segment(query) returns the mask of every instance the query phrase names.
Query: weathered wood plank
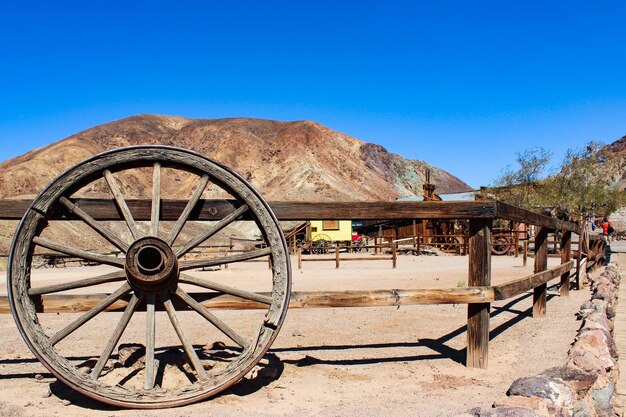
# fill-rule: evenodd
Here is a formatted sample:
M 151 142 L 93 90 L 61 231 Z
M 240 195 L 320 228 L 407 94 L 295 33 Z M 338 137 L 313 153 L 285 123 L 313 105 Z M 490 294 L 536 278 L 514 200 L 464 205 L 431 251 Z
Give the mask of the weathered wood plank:
M 270 206 L 279 220 L 300 220 L 337 219 L 360 220 L 383 219 L 409 219 L 413 218 L 438 219 L 493 218 L 495 214 L 495 202 L 428 202 L 394 201 L 392 202 L 271 202 Z M 232 200 L 207 200 L 201 199 L 189 213 L 189 220 L 220 220 L 242 204 Z M 119 220 L 123 219 L 113 199 L 76 199 L 74 203 L 96 220 Z M 8 220 L 19 220 L 31 204 L 31 200 L 0 200 L 0 218 Z M 187 200 L 161 200 L 161 220 L 177 221 L 187 204 Z M 152 206 L 151 200 L 137 200 L 127 199 L 126 203 L 134 219 L 140 221 L 150 221 Z M 54 213 L 53 218 L 68 218 L 68 213 Z M 244 218 L 250 219 L 249 212 Z
M 567 231 L 562 234 L 561 243 L 561 264 L 565 264 L 569 262 L 571 258 L 571 238 L 572 232 Z M 561 279 L 559 291 L 561 296 L 568 296 L 569 294 L 570 278 L 571 274 L 570 272 L 571 268 L 561 274 Z
M 491 239 L 492 219 L 471 219 L 469 229 L 469 269 L 468 286 L 489 286 L 491 282 Z M 488 361 L 489 327 L 489 318 L 490 302 L 481 302 L 483 303 L 468 304 L 467 343 L 466 366 L 471 367 L 486 369 Z
M 566 263 L 558 266 L 554 268 L 521 278 L 515 279 L 502 284 L 497 285 L 493 287 L 495 296 L 495 300 L 505 300 L 512 297 L 534 288 L 551 280 L 560 276 L 566 272 L 571 270 L 575 264 L 575 260 L 571 260 Z
M 547 270 L 548 252 L 548 235 L 549 229 L 545 227 L 541 227 L 537 232 L 535 239 L 535 249 L 534 272 L 537 273 Z M 533 293 L 533 318 L 542 318 L 546 316 L 547 292 L 547 283 L 542 283 L 534 288 Z
M 574 223 L 561 220 L 542 215 L 505 203 L 497 201 L 496 204 L 496 217 L 515 221 L 542 227 L 553 230 L 564 230 L 579 233 L 579 227 Z
M 386 260 L 390 261 L 394 258 L 391 256 L 382 257 L 378 256 L 374 256 L 370 257 L 362 257 L 344 258 L 340 258 L 341 262 L 348 261 L 360 261 L 381 260 Z M 304 255 L 301 261 L 304 262 L 318 262 L 331 261 L 335 261 L 335 258 L 324 257 L 318 258 L 312 258 L 314 257 L 309 258 Z
M 370 202 L 347 201 L 349 202 L 269 202 L 270 206 L 279 220 L 301 220 L 340 219 L 354 220 L 405 219 L 444 219 L 503 218 L 549 228 L 579 233 L 579 228 L 575 223 L 567 222 L 538 214 L 501 202 L 430 202 L 416 201 Z M 188 220 L 219 220 L 241 205 L 233 200 L 211 200 L 201 199 L 192 208 L 188 206 L 189 215 Z M 78 199 L 73 202 L 96 220 L 123 220 L 122 216 L 114 201 L 109 199 Z M 9 220 L 19 220 L 31 204 L 31 200 L 6 200 L 0 200 L 0 219 Z M 188 200 L 161 200 L 161 220 L 178 220 L 187 206 Z M 134 219 L 144 221 L 150 220 L 153 205 L 150 200 L 127 199 L 126 203 Z M 68 212 L 54 213 L 53 219 L 68 218 Z M 250 218 L 248 214 L 244 219 Z
M 465 288 L 429 289 L 356 290 L 348 291 L 316 291 L 296 292 L 292 293 L 289 308 L 323 308 L 346 307 L 367 307 L 444 304 L 487 303 L 494 301 L 494 293 L 492 287 L 469 287 Z M 36 306 L 38 312 L 53 313 L 75 313 L 87 311 L 101 302 L 108 294 L 63 294 L 37 296 Z M 236 310 L 241 309 L 268 309 L 267 305 L 231 295 L 221 295 L 211 292 L 189 293 L 189 295 L 208 309 Z M 126 307 L 129 297 L 125 297 L 108 306 L 106 311 L 123 311 Z M 0 296 L 0 314 L 7 314 L 11 312 L 7 296 Z M 177 310 L 189 308 L 185 304 L 175 302 Z M 145 311 L 145 303 L 138 306 L 137 311 Z M 162 311 L 164 307 L 158 302 L 155 309 Z M 266 292 L 257 294 L 270 298 L 271 293 Z

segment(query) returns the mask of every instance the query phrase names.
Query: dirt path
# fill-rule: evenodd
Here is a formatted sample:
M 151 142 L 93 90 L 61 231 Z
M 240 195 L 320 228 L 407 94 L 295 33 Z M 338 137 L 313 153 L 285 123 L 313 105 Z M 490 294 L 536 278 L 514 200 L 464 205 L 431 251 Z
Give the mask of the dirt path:
M 117 410 L 83 397 L 50 378 L 50 374 L 35 360 L 18 333 L 10 315 L 0 315 L 0 415 L 5 416 L 170 416 L 341 416 L 345 415 L 448 416 L 462 412 L 474 406 L 488 406 L 504 393 L 513 380 L 562 364 L 579 325 L 574 316 L 580 304 L 589 298 L 588 290 L 572 291 L 569 297 L 561 298 L 556 290 L 550 289 L 546 319 L 532 320 L 532 296 L 525 294 L 516 299 L 493 304 L 488 370 L 467 369 L 463 364 L 466 339 L 465 326 L 467 306 L 463 305 L 336 309 L 291 310 L 271 352 L 279 359 L 279 376 L 275 379 L 245 381 L 214 399 L 182 408 L 154 411 Z M 387 262 L 351 263 L 335 271 L 333 263 L 309 263 L 300 271 L 294 270 L 294 290 L 322 289 L 455 287 L 467 280 L 467 259 L 463 257 L 420 257 L 402 256 L 395 271 Z M 530 273 L 530 267 L 520 268 L 521 260 L 510 257 L 493 257 L 493 283 Z M 229 280 L 240 279 L 243 284 L 263 268 L 263 264 L 249 264 L 223 271 Z M 62 275 L 84 273 L 84 270 L 38 270 L 42 278 L 52 282 Z M 100 319 L 89 329 L 93 334 L 110 333 L 110 322 Z M 245 322 L 247 316 L 242 312 L 219 312 L 228 320 Z M 52 324 L 65 317 L 52 315 L 46 318 Z M 92 338 L 84 338 L 82 347 L 96 343 Z M 85 354 L 78 346 L 75 355 Z M 45 378 L 40 381 L 35 378 L 39 373 Z

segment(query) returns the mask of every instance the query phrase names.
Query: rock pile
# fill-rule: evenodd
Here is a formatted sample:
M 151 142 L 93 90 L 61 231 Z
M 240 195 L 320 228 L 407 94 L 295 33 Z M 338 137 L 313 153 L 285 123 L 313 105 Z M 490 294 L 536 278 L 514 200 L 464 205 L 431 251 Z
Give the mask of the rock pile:
M 613 334 L 614 307 L 617 301 L 620 278 L 620 274 L 614 265 L 609 265 L 598 277 L 592 280 L 592 299 L 582 305 L 576 316 L 583 322 L 568 355 L 567 363 L 561 367 L 549 369 L 536 376 L 521 378 L 513 382 L 507 393 L 507 397 L 496 401 L 491 409 L 474 408 L 464 416 L 483 417 L 523 417 L 527 416 L 556 417 L 611 417 L 621 415 L 618 410 L 620 406 L 614 397 L 615 385 L 618 376 L 617 355 Z

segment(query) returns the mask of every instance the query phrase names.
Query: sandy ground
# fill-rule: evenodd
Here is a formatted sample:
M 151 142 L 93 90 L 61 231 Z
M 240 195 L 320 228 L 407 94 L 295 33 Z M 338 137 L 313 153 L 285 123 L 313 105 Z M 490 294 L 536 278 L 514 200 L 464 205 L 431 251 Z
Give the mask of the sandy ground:
M 492 305 L 491 338 L 488 370 L 470 369 L 464 367 L 467 305 L 406 306 L 400 307 L 291 310 L 270 352 L 280 360 L 278 378 L 245 380 L 216 398 L 181 408 L 155 411 L 121 410 L 104 405 L 76 393 L 55 380 L 30 352 L 21 338 L 10 315 L 0 315 L 0 416 L 26 416 L 237 416 L 246 415 L 269 416 L 451 416 L 475 406 L 489 406 L 504 393 L 514 379 L 535 374 L 545 369 L 563 364 L 580 323 L 573 317 L 581 303 L 589 298 L 588 290 L 576 291 L 563 298 L 551 287 L 545 319 L 532 319 L 532 295 L 528 294 Z M 332 263 L 305 263 L 302 271 L 293 270 L 294 290 L 388 289 L 462 286 L 467 280 L 467 258 L 451 256 L 400 256 L 397 269 L 392 269 L 390 261 L 343 263 L 338 271 Z M 92 321 L 85 332 L 78 334 L 76 341 L 64 347 L 69 355 L 88 356 L 101 349 L 96 335 L 109 334 L 120 313 L 106 313 Z M 254 290 L 266 289 L 257 281 L 259 276 L 268 274 L 265 264 L 245 263 L 217 272 L 195 272 L 198 276 L 238 283 L 242 287 Z M 521 267 L 521 258 L 493 257 L 492 282 L 497 283 L 532 273 L 532 258 L 526 268 Z M 103 267 L 89 268 L 41 269 L 34 271 L 34 279 L 49 283 L 76 276 L 92 276 L 105 271 Z M 190 316 L 185 322 L 193 339 L 208 343 L 218 336 L 206 331 L 206 325 Z M 247 327 L 249 312 L 219 311 L 218 315 L 238 329 Z M 68 315 L 49 314 L 41 321 L 51 328 L 67 323 Z M 551 266 L 559 260 L 550 258 Z M 45 396 L 49 388 L 53 395 Z

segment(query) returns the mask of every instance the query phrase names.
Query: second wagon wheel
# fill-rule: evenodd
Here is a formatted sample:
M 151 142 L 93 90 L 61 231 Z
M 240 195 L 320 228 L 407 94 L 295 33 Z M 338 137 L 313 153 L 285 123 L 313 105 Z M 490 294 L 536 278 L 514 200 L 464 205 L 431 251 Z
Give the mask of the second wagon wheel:
M 492 238 L 492 243 L 491 250 L 492 254 L 497 255 L 503 255 L 509 253 L 511 246 L 511 239 L 507 236 L 496 236 Z
M 102 153 L 79 164 L 60 175 L 37 196 L 18 227 L 9 255 L 8 290 L 10 305 L 19 330 L 33 353 L 54 375 L 78 391 L 109 404 L 135 408 L 157 408 L 184 405 L 213 395 L 237 383 L 260 361 L 279 332 L 287 310 L 292 278 L 286 245 L 278 221 L 258 192 L 240 176 L 225 166 L 192 152 L 172 147 L 139 146 Z M 50 252 L 97 263 L 94 267 L 66 268 L 55 282 L 32 268 L 33 260 Z M 206 246 L 218 246 L 235 232 L 261 235 L 268 247 L 226 254 L 221 249 L 208 253 Z M 39 311 L 62 300 L 79 313 L 44 314 Z M 269 257 L 273 268 L 267 270 L 268 261 L 221 270 L 216 266 Z M 246 311 L 213 311 L 223 303 L 239 303 Z M 108 218 L 101 208 L 108 203 L 119 221 Z M 94 196 L 104 197 L 94 208 Z M 190 221 L 199 216 L 212 221 Z

